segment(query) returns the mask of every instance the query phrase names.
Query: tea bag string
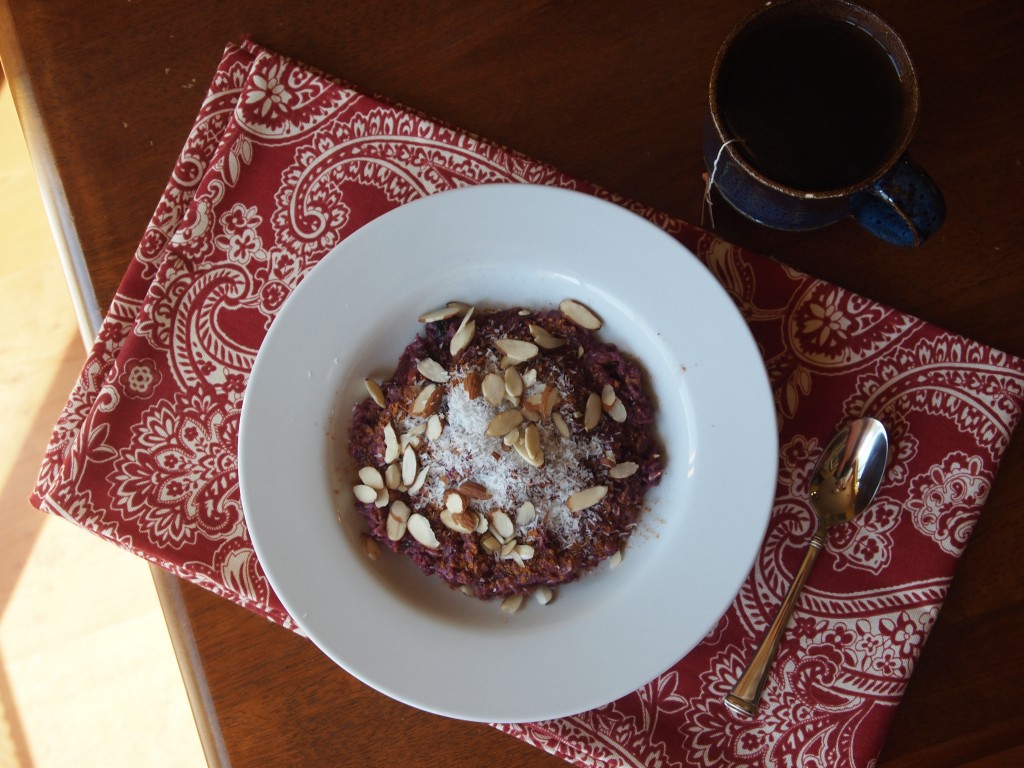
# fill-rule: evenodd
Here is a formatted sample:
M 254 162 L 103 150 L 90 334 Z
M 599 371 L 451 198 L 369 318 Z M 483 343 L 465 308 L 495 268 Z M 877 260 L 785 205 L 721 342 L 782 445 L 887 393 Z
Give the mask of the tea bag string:
M 719 161 L 724 150 L 731 144 L 740 140 L 734 138 L 726 141 L 721 145 L 714 160 L 710 174 L 704 174 L 706 184 L 702 202 L 701 217 L 701 226 L 704 226 L 704 216 L 706 209 L 711 228 L 714 229 L 715 225 L 713 215 L 713 202 L 711 196 L 712 186 L 714 185 Z

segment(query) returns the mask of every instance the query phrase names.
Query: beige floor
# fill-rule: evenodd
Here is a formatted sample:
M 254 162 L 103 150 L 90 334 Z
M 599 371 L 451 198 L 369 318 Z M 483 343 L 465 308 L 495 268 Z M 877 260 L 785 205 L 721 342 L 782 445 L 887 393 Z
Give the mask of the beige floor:
M 67 523 L 35 511 L 27 502 L 47 437 L 83 360 L 84 349 L 8 89 L 0 85 L 0 329 L 0 546 L 0 768 L 36 768 L 168 766 L 187 768 L 206 765 L 147 564 Z

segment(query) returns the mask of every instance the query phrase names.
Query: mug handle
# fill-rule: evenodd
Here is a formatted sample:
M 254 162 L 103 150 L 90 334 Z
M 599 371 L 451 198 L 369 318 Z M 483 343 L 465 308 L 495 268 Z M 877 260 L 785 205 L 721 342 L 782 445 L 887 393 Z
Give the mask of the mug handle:
M 919 246 L 942 225 L 945 217 L 945 206 L 941 193 L 926 172 L 904 155 L 886 175 L 855 198 L 853 204 L 853 215 L 857 222 L 870 233 L 886 242 L 903 247 Z

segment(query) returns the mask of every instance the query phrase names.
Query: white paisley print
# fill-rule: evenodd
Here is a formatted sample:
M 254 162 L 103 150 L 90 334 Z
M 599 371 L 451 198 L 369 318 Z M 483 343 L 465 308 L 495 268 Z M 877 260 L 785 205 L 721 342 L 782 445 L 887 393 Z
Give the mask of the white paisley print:
M 194 125 L 46 451 L 33 499 L 37 506 L 81 525 L 152 562 L 292 629 L 297 628 L 271 589 L 250 545 L 239 498 L 236 453 L 240 407 L 255 353 L 283 302 L 318 260 L 360 226 L 399 205 L 439 191 L 481 183 L 536 183 L 562 186 L 601 196 L 649 218 L 692 250 L 728 291 L 750 326 L 769 373 L 777 408 L 781 451 L 777 495 L 764 545 L 733 605 L 700 644 L 659 677 L 618 701 L 571 718 L 498 727 L 579 766 L 840 768 L 871 765 L 940 606 L 1021 412 L 1024 395 L 1023 362 L 731 245 L 698 228 L 610 193 L 490 142 L 355 91 L 338 81 L 247 41 L 227 49 Z M 831 534 L 797 608 L 765 691 L 762 717 L 747 721 L 732 714 L 721 701 L 762 635 L 801 560 L 815 520 L 805 500 L 809 474 L 824 441 L 841 423 L 863 414 L 880 418 L 890 432 L 891 452 L 882 493 L 866 514 Z

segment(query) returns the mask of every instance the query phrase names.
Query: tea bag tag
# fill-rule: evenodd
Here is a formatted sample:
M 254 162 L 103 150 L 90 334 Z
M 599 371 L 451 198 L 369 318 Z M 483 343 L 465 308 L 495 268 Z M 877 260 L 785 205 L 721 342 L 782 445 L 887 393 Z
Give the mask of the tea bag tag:
M 713 216 L 713 202 L 711 197 L 711 193 L 720 158 L 727 146 L 740 140 L 737 139 L 729 139 L 722 144 L 719 149 L 713 162 L 710 174 L 707 173 L 703 174 L 705 182 L 705 189 L 702 202 L 701 217 L 701 226 L 704 226 L 704 214 L 706 209 L 712 230 L 715 226 Z

